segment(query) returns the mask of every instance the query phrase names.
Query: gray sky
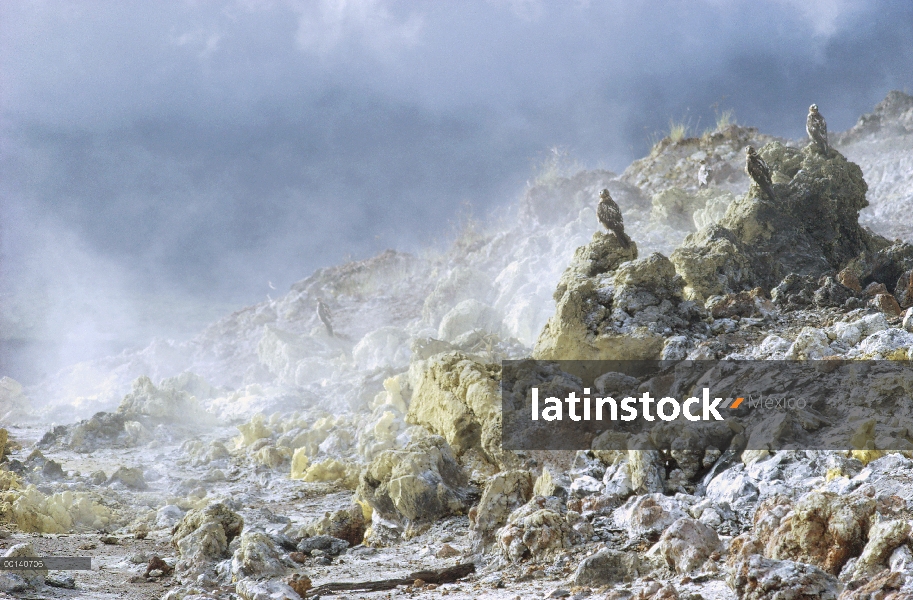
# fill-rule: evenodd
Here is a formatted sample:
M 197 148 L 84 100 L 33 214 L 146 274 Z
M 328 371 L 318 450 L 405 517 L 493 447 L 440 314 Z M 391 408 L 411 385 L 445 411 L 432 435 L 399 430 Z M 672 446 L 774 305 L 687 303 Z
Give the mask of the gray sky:
M 714 110 L 733 109 L 738 121 L 777 135 L 800 137 L 808 104 L 816 101 L 833 130 L 844 130 L 892 89 L 913 89 L 913 3 L 831 0 L 627 2 L 312 0 L 255 0 L 124 2 L 6 0 L 0 4 L 0 248 L 0 290 L 6 297 L 43 293 L 35 318 L 75 339 L 98 332 L 106 310 L 126 321 L 145 311 L 117 298 L 146 293 L 191 302 L 247 303 L 265 298 L 270 280 L 281 290 L 321 266 L 370 255 L 387 247 L 411 251 L 451 233 L 463 203 L 470 202 L 476 214 L 515 200 L 551 147 L 561 146 L 584 165 L 620 170 L 649 149 L 651 138 L 673 119 L 689 121 L 698 131 L 713 125 Z M 77 305 L 96 316 L 86 325 L 40 315 L 71 315 Z

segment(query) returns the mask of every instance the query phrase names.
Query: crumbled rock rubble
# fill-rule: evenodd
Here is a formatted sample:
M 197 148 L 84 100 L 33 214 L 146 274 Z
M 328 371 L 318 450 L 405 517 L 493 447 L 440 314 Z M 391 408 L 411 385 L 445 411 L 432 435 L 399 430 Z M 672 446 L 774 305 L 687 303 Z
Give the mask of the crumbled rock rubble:
M 390 250 L 374 258 L 317 271 L 283 296 L 228 315 L 184 344 L 158 340 L 143 350 L 71 367 L 33 387 L 0 378 L 0 550 L 7 556 L 90 556 L 92 571 L 0 570 L 0 597 L 59 598 L 294 599 L 328 594 L 326 584 L 388 580 L 426 574 L 382 592 L 331 592 L 352 597 L 387 595 L 523 598 L 700 599 L 913 598 L 913 432 L 898 426 L 886 437 L 870 421 L 849 419 L 856 451 L 746 450 L 746 436 L 721 424 L 645 439 L 622 450 L 602 435 L 582 452 L 506 451 L 502 448 L 501 361 L 507 359 L 846 359 L 913 361 L 913 97 L 894 91 L 851 130 L 833 136 L 831 152 L 734 125 L 691 139 L 662 141 L 621 175 L 595 170 L 540 180 L 528 190 L 512 222 L 468 227 L 448 252 L 418 257 Z M 601 189 L 607 189 L 621 208 L 630 245 L 598 226 L 594 208 Z M 762 192 L 744 173 L 744 148 L 753 144 L 772 169 L 772 194 Z M 631 390 L 638 381 L 613 372 L 595 380 L 599 392 Z M 434 570 L 472 562 L 475 572 L 451 582 L 434 583 Z M 332 309 L 332 331 L 315 315 L 319 298 Z M 697 184 L 701 162 L 713 168 L 708 186 Z M 897 379 L 894 391 L 913 397 L 911 382 Z

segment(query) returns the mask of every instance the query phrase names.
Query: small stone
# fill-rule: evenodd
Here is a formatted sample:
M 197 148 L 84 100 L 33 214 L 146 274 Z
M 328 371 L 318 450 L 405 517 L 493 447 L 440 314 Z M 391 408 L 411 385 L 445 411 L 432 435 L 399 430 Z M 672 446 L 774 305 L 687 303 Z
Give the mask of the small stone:
M 149 561 L 147 565 L 146 574 L 147 576 L 157 576 L 153 574 L 156 570 L 160 573 L 158 576 L 169 574 L 173 571 L 173 568 L 166 562 L 158 556 L 153 556 Z
M 309 577 L 303 574 L 294 574 L 285 581 L 300 597 L 304 598 L 307 591 L 311 589 L 312 583 Z
M 45 584 L 52 587 L 67 589 L 75 589 L 75 579 L 70 575 L 63 573 L 55 572 L 49 574 L 45 579 Z
M 98 539 L 104 544 L 109 545 L 119 545 L 119 539 L 114 536 L 102 536 Z
M 450 545 L 445 543 L 441 547 L 436 553 L 435 556 L 438 558 L 449 558 L 459 556 L 461 553 Z
M 289 558 L 293 561 L 300 564 L 307 562 L 308 556 L 304 553 L 298 551 L 289 553 Z
M 554 590 L 550 593 L 549 593 L 547 597 L 552 598 L 563 598 L 568 597 L 571 595 L 569 590 L 559 587 Z
M 164 574 L 162 570 L 158 569 L 154 569 L 148 572 L 148 577 L 153 578 L 158 578 L 162 576 Z

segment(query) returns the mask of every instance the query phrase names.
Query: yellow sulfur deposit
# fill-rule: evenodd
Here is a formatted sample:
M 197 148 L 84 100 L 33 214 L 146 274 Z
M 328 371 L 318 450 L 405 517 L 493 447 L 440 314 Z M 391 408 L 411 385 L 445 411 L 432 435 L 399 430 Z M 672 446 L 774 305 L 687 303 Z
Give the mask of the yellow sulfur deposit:
M 239 425 L 238 428 L 241 434 L 238 438 L 235 438 L 236 446 L 240 448 L 249 446 L 258 440 L 271 437 L 271 432 L 265 424 L 265 417 L 261 414 L 257 414 L 252 417 L 250 423 Z
M 290 477 L 293 479 L 303 479 L 310 463 L 307 454 L 307 450 L 304 446 L 295 450 L 292 458 L 291 469 L 291 473 Z
M 5 520 L 9 520 L 23 532 L 64 533 L 78 527 L 98 530 L 103 529 L 114 523 L 115 517 L 110 509 L 94 501 L 87 494 L 68 491 L 47 496 L 40 492 L 33 485 L 29 485 L 25 490 L 5 492 L 0 503 L 0 512 Z
M 347 463 L 336 459 L 327 459 L 327 460 L 311 465 L 306 471 L 301 479 L 307 482 L 336 482 L 340 485 L 348 489 L 354 489 L 358 486 L 361 470 L 359 466 L 351 463 Z

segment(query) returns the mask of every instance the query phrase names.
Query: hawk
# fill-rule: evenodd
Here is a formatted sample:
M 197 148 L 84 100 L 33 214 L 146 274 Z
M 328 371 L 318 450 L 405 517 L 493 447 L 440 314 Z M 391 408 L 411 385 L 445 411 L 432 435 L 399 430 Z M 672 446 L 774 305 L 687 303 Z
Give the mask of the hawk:
M 597 216 L 599 221 L 608 231 L 613 232 L 623 247 L 627 248 L 631 245 L 631 240 L 624 231 L 622 215 L 618 206 L 612 198 L 608 189 L 603 189 L 600 194 L 600 200 L 597 207 Z
M 770 168 L 761 156 L 760 157 L 752 146 L 748 146 L 746 152 L 746 170 L 751 179 L 756 183 L 769 198 L 773 199 L 771 173 Z
M 316 314 L 326 328 L 330 337 L 335 337 L 332 325 L 332 315 L 328 306 L 323 300 L 318 298 Z
M 708 186 L 712 178 L 713 169 L 706 164 L 706 160 L 703 159 L 700 161 L 700 165 L 697 176 L 699 188 L 703 188 Z
M 809 138 L 816 144 L 818 148 L 824 155 L 828 155 L 828 146 L 827 127 L 825 119 L 819 112 L 816 104 L 812 104 L 809 108 L 806 127 Z

